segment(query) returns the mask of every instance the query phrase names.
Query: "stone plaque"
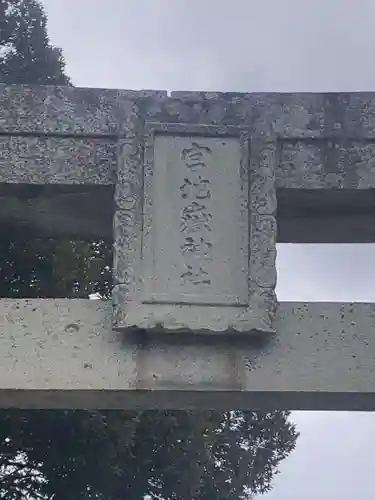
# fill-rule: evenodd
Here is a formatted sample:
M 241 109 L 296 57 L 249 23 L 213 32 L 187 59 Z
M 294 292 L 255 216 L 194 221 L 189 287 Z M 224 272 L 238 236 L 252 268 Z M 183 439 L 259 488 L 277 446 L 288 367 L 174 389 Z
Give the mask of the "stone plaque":
M 255 176 L 251 176 L 250 140 L 246 130 L 233 126 L 227 126 L 145 123 L 142 139 L 136 137 L 120 145 L 115 228 L 115 247 L 114 328 L 119 329 L 141 329 L 170 332 L 221 333 L 271 333 L 275 301 L 275 243 L 276 227 L 274 215 L 253 211 L 254 199 L 264 208 L 259 174 L 270 159 L 261 147 L 258 155 L 263 155 L 263 168 Z M 267 177 L 265 196 L 269 196 L 270 185 Z
M 156 134 L 153 147 L 154 163 L 152 189 L 146 194 L 151 203 L 147 206 L 146 221 L 151 229 L 145 236 L 143 249 L 145 258 L 143 299 L 150 303 L 208 304 L 222 306 L 235 306 L 246 305 L 248 300 L 248 240 L 247 181 L 245 172 L 241 172 L 242 148 L 239 137 L 199 137 Z

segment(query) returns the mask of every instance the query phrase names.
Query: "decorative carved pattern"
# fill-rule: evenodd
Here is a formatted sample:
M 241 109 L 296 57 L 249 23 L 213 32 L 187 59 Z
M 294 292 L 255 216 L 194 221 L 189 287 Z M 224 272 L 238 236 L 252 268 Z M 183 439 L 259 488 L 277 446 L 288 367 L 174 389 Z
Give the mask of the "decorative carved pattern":
M 132 295 L 136 292 L 138 280 L 141 242 L 142 214 L 141 202 L 142 198 L 142 177 L 139 171 L 139 166 L 142 160 L 142 144 L 141 140 L 142 124 L 139 107 L 133 102 L 123 131 L 126 137 L 120 139 L 118 145 L 117 168 L 117 177 L 115 191 L 115 198 L 116 210 L 114 220 L 114 283 L 126 286 L 126 300 L 130 300 Z

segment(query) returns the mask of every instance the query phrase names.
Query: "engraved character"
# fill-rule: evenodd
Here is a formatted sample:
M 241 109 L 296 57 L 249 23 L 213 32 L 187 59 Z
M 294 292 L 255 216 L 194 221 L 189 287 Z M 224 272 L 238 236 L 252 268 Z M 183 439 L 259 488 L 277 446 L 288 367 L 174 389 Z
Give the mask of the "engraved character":
M 180 186 L 180 190 L 182 198 L 184 199 L 188 198 L 189 194 L 190 194 L 197 199 L 210 199 L 211 195 L 210 182 L 206 179 L 201 176 L 197 176 L 194 181 L 187 178 L 184 179 L 184 183 Z
M 181 155 L 182 160 L 185 164 L 191 171 L 195 171 L 201 168 L 206 167 L 205 160 L 205 156 L 212 154 L 212 150 L 209 147 L 200 145 L 196 142 L 192 142 L 191 147 L 189 148 L 183 148 Z
M 191 232 L 203 230 L 211 231 L 211 226 L 212 214 L 208 212 L 206 206 L 195 201 L 194 201 L 189 205 L 183 207 L 181 214 L 181 223 L 180 230 L 183 232 Z
M 210 256 L 210 254 L 212 247 L 212 243 L 208 241 L 202 236 L 198 237 L 189 236 L 184 239 L 184 243 L 181 246 L 181 250 L 183 254 L 189 253 L 190 254 L 195 254 L 206 258 Z
M 204 270 L 202 266 L 197 263 L 197 264 L 190 265 L 190 264 L 186 266 L 186 272 L 182 273 L 181 277 L 185 282 L 189 282 L 195 285 L 204 284 L 211 285 L 211 281 L 208 277 L 208 273 Z

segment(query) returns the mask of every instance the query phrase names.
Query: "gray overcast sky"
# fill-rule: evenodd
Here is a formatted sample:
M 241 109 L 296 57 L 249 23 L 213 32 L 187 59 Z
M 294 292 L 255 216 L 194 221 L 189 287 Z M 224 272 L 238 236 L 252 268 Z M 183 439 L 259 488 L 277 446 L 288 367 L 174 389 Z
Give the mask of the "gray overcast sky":
M 77 86 L 120 88 L 155 88 L 171 90 L 283 91 L 340 91 L 375 90 L 374 50 L 375 46 L 375 0 L 108 0 L 104 3 L 98 0 L 43 0 L 49 19 L 49 30 L 52 42 L 62 48 L 67 61 L 67 71 Z M 375 414 L 321 413 L 297 413 L 292 415 L 302 433 L 295 453 L 283 463 L 273 491 L 264 500 L 332 500 L 373 499 L 373 449 L 375 441 Z M 278 262 L 279 274 L 278 294 L 282 300 L 375 301 L 375 265 L 371 266 L 373 246 L 368 245 L 303 247 L 284 245 L 279 248 Z

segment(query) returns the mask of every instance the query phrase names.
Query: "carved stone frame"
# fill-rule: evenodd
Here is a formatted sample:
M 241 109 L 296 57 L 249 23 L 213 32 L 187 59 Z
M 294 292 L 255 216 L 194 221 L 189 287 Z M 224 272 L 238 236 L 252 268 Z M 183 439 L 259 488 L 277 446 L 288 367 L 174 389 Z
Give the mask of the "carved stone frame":
M 276 283 L 275 259 L 276 255 L 276 201 L 274 169 L 275 165 L 275 143 L 256 140 L 251 146 L 248 130 L 242 126 L 180 123 L 141 122 L 139 117 L 139 134 L 135 133 L 120 146 L 118 159 L 122 182 L 127 185 L 126 190 L 132 201 L 127 204 L 126 210 L 117 210 L 115 217 L 115 251 L 114 264 L 115 284 L 113 292 L 114 315 L 113 324 L 114 329 L 144 329 L 150 331 L 174 333 L 184 332 L 220 334 L 261 334 L 274 333 L 273 321 L 276 305 L 275 287 Z M 248 224 L 248 303 L 242 307 L 223 307 L 204 305 L 197 307 L 187 304 L 165 304 L 153 302 L 152 297 L 144 295 L 144 264 L 150 253 L 150 234 L 152 226 L 152 189 L 154 161 L 154 139 L 156 133 L 205 137 L 238 137 L 241 145 L 241 176 L 246 185 Z M 126 225 L 133 220 L 130 232 Z

